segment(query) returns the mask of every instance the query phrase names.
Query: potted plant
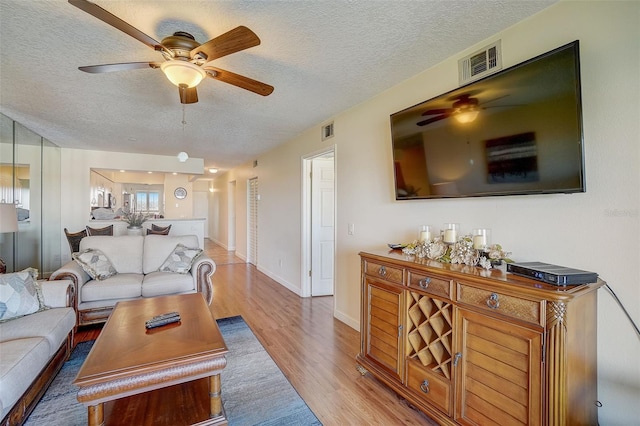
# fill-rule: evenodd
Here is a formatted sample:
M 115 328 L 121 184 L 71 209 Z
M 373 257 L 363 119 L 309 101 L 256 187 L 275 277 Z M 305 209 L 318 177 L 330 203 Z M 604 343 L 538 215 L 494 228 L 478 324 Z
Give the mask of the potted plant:
M 141 212 L 129 212 L 124 215 L 122 220 L 128 224 L 127 228 L 130 235 L 143 235 L 142 230 L 142 225 L 145 221 L 149 219 L 149 215 Z

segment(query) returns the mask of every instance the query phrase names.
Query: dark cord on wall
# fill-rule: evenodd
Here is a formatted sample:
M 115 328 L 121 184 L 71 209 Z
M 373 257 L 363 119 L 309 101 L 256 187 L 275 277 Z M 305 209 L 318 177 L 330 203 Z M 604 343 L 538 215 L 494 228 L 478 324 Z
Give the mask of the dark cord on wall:
M 615 293 L 608 284 L 605 284 L 605 288 L 610 292 L 614 299 L 618 304 L 629 320 L 635 330 L 635 331 L 639 338 L 640 338 L 640 330 L 633 320 L 632 318 L 623 305 Z

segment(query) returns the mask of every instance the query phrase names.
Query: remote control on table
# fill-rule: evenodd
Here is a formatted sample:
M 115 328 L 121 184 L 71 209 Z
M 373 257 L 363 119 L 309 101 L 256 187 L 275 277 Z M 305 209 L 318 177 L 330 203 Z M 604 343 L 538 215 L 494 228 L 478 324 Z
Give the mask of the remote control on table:
M 155 320 L 150 320 L 145 323 L 145 327 L 148 329 L 154 328 L 158 327 L 177 322 L 179 322 L 181 319 L 179 315 L 175 316 L 173 316 L 166 318 Z
M 171 312 L 167 313 L 152 317 L 149 321 L 155 321 L 173 317 L 178 316 L 179 316 L 179 313 L 177 312 Z

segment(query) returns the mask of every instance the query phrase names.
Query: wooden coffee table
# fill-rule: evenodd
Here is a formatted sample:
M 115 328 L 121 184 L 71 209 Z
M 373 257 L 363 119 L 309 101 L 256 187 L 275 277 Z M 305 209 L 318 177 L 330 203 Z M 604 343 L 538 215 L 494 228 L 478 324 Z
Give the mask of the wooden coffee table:
M 131 408 L 143 410 L 144 424 L 177 424 L 220 425 L 227 424 L 221 399 L 220 373 L 226 365 L 225 355 L 228 351 L 219 329 L 201 293 L 165 296 L 121 302 L 117 304 L 77 375 L 74 384 L 80 387 L 76 398 L 88 408 L 88 425 L 95 426 L 110 424 L 143 424 L 132 421 Z M 154 316 L 176 310 L 181 316 L 181 322 L 149 330 L 145 329 L 145 321 Z

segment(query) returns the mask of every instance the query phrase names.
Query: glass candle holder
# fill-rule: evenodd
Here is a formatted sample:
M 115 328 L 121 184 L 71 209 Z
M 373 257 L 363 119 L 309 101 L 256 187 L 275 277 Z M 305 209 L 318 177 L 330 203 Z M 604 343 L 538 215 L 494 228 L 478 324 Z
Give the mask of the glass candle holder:
M 428 225 L 421 225 L 419 228 L 419 241 L 422 242 L 428 242 L 432 240 L 431 227 Z
M 443 242 L 445 243 L 452 244 L 457 242 L 459 230 L 459 224 L 455 223 L 445 223 L 443 231 Z
M 490 230 L 485 228 L 476 228 L 472 232 L 473 249 L 480 250 L 484 251 L 490 244 Z

